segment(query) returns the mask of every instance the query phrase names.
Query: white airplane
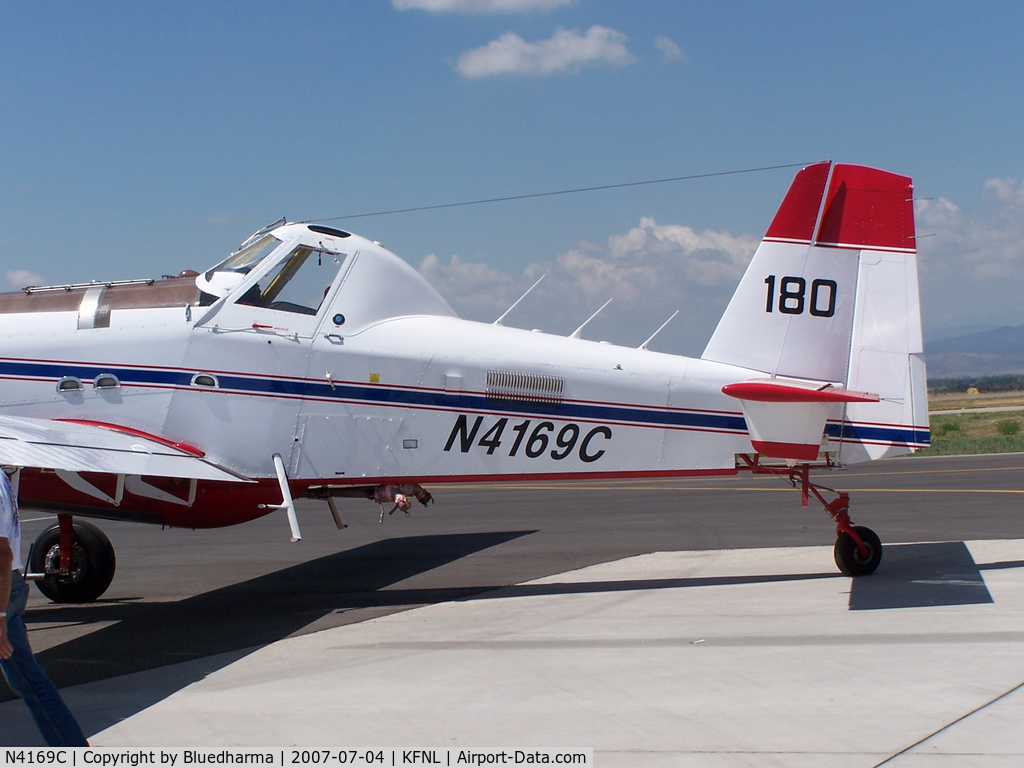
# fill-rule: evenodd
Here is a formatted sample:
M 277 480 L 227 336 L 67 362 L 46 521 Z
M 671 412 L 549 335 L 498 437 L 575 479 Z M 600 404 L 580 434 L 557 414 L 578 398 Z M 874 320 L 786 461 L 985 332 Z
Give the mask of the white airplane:
M 847 493 L 829 501 L 809 478 L 811 470 L 910 452 L 929 443 L 910 178 L 875 169 L 823 161 L 799 171 L 700 360 L 590 341 L 459 319 L 442 297 L 410 266 L 375 242 L 324 225 L 278 222 L 253 234 L 228 258 L 201 274 L 189 271 L 165 279 L 35 287 L 0 295 L 1 376 L 0 463 L 20 467 L 14 478 L 22 507 L 56 513 L 58 520 L 34 542 L 27 567 L 43 593 L 55 601 L 93 601 L 111 584 L 115 552 L 103 532 L 76 517 L 107 518 L 195 528 L 234 525 L 281 509 L 287 513 L 293 541 L 300 538 L 294 498 L 324 499 L 341 527 L 333 499 L 343 495 L 392 500 L 429 482 L 732 475 L 740 471 L 779 474 L 822 503 L 836 524 L 835 562 L 847 575 L 869 574 L 879 565 L 882 544 L 870 529 L 851 524 Z

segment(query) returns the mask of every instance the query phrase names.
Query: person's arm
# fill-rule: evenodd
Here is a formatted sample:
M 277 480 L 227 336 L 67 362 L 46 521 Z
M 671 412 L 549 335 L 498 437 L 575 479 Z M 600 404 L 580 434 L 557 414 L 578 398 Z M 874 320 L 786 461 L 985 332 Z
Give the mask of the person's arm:
M 5 537 L 0 537 L 0 612 L 6 612 L 10 595 L 12 573 L 14 561 L 13 553 L 9 540 Z M 7 623 L 6 618 L 0 619 L 0 658 L 7 659 L 14 652 L 7 636 Z

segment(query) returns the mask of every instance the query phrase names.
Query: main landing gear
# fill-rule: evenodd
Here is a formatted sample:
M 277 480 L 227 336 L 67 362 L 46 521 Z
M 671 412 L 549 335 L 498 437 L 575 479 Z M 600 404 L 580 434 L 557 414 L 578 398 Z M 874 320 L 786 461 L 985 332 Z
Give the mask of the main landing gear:
M 877 569 L 882 557 L 882 544 L 876 533 L 867 527 L 853 525 L 849 515 L 849 494 L 814 484 L 809 480 L 810 462 L 791 466 L 765 465 L 759 462 L 759 456 L 741 455 L 742 463 L 737 463 L 737 470 L 750 471 L 754 474 L 769 474 L 783 477 L 789 481 L 794 488 L 800 487 L 802 506 L 808 506 L 810 495 L 818 500 L 836 523 L 837 537 L 834 548 L 834 559 L 839 570 L 849 576 L 863 576 L 871 574 Z M 822 495 L 822 491 L 837 493 L 836 499 L 829 501 Z M 823 464 L 818 464 L 813 467 L 830 468 L 835 466 L 829 459 Z
M 116 565 L 114 550 L 107 536 L 98 528 L 90 523 L 72 519 L 71 515 L 59 514 L 57 523 L 46 528 L 36 539 L 30 551 L 27 578 L 34 581 L 42 593 L 52 601 L 60 603 L 84 603 L 93 601 L 105 592 L 113 578 Z

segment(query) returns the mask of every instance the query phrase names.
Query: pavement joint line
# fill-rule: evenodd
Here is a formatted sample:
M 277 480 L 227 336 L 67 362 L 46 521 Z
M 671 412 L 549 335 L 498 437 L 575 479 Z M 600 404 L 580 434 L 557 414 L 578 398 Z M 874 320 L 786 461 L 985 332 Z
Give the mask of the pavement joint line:
M 1024 687 L 1024 682 L 1022 682 L 996 697 L 961 716 L 887 758 L 881 762 L 874 765 L 872 768 L 879 768 L 900 756 L 909 752 L 935 736 L 947 730 L 953 726 L 963 721 L 969 717 L 983 710 Z
M 1012 631 L 991 632 L 917 633 L 867 634 L 735 636 L 702 638 L 696 641 L 690 637 L 664 637 L 654 638 L 634 637 L 604 638 L 585 640 L 553 638 L 539 639 L 499 639 L 392 641 L 344 644 L 326 646 L 325 650 L 338 651 L 370 650 L 389 651 L 423 651 L 480 649 L 527 650 L 588 650 L 650 648 L 681 648 L 694 647 L 694 653 L 703 649 L 757 647 L 773 648 L 780 647 L 897 645 L 939 645 L 952 643 L 993 644 L 1020 644 L 1024 633 Z

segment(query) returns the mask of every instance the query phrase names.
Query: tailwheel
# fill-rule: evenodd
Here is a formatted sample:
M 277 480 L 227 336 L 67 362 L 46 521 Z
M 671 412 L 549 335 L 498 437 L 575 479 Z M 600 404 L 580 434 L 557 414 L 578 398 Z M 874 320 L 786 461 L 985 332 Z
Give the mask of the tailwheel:
M 61 571 L 60 523 L 55 524 L 45 529 L 36 539 L 32 549 L 29 565 L 29 573 L 41 575 L 35 582 L 40 591 L 50 600 L 60 603 L 84 603 L 94 601 L 106 591 L 114 576 L 116 560 L 113 548 L 107 536 L 97 527 L 89 523 L 76 520 L 71 525 L 71 547 L 68 569 Z
M 877 568 L 882 558 L 882 544 L 877 534 L 869 528 L 862 526 L 852 526 L 849 532 L 841 531 L 838 535 L 834 548 L 834 556 L 837 567 L 845 574 L 854 577 L 872 574 Z M 851 533 L 855 533 L 860 540 L 859 544 Z

